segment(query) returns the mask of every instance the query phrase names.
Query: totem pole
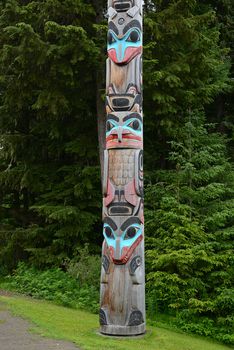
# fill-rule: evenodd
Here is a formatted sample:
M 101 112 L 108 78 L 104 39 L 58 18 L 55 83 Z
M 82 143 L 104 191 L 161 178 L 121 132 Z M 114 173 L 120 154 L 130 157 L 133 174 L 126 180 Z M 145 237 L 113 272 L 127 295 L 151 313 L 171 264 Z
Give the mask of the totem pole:
M 145 293 L 144 238 L 143 187 L 143 127 L 142 104 L 142 0 L 108 0 L 108 49 L 106 95 L 106 149 L 104 157 L 103 194 L 103 216 L 104 226 L 103 230 L 104 238 L 102 253 L 100 326 L 101 324 L 101 333 L 111 335 L 137 335 L 145 332 Z

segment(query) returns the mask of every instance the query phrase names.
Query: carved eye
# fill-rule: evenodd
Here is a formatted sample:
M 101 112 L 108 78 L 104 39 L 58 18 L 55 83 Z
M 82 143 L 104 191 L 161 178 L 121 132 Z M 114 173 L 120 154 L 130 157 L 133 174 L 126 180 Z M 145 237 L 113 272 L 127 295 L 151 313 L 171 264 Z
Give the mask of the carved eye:
M 132 226 L 128 228 L 125 236 L 125 239 L 130 239 L 134 238 L 138 231 L 138 228 L 137 228 L 133 226 Z
M 109 44 L 110 45 L 114 43 L 116 41 L 113 36 L 111 32 L 108 32 L 107 39 L 107 40 Z
M 140 156 L 139 163 L 140 170 L 143 171 L 143 155 L 141 152 Z
M 106 126 L 106 128 L 107 132 L 111 131 L 114 126 L 110 121 L 107 121 Z
M 105 226 L 107 227 L 104 227 L 104 230 L 107 237 L 111 239 L 114 239 L 114 236 L 112 231 L 110 227 L 109 226 Z
M 127 41 L 133 42 L 135 43 L 139 41 L 140 40 L 140 36 L 138 31 L 137 30 L 133 30 L 130 34 Z
M 141 130 L 141 126 L 139 121 L 137 120 L 136 120 L 132 122 L 132 128 L 135 130 L 139 130 L 137 131 Z
M 132 129 L 137 131 L 141 131 L 141 124 L 139 120 L 135 119 L 135 120 L 131 122 L 128 126 L 132 128 Z

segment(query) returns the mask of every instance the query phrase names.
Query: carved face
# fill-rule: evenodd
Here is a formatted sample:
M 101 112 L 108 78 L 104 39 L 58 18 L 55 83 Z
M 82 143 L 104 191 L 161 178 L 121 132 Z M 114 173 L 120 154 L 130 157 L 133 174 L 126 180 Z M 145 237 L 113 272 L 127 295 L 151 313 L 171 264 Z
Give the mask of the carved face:
M 143 225 L 138 217 L 132 217 L 124 221 L 124 219 L 120 217 L 116 218 L 113 220 L 107 217 L 104 220 L 104 224 L 103 233 L 112 259 L 115 264 L 126 264 L 135 249 L 143 239 Z
M 142 98 L 137 89 L 133 84 L 129 84 L 125 94 L 121 94 L 117 93 L 113 85 L 110 85 L 108 89 L 107 96 L 106 105 L 106 109 L 109 111 L 120 111 L 118 112 L 125 111 L 140 112 L 141 110 L 142 102 Z
M 138 113 L 133 113 L 119 112 L 121 113 L 108 114 L 107 118 L 106 127 L 106 143 L 107 149 L 114 148 L 142 148 L 143 144 L 142 145 L 143 135 L 143 123 L 142 116 Z
M 119 64 L 125 64 L 129 63 L 132 59 L 142 52 L 142 31 L 140 22 L 137 20 L 132 20 L 122 28 L 117 29 L 117 27 L 112 20 L 109 24 L 108 37 L 108 56 L 114 63 Z

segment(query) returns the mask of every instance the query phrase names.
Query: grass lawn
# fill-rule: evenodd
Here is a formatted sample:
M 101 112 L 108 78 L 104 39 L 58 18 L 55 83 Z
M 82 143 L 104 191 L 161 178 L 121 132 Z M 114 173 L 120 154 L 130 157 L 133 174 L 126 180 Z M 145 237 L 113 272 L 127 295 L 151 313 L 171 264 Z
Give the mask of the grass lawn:
M 12 312 L 33 322 L 36 326 L 31 330 L 48 337 L 72 341 L 85 350 L 136 350 L 136 346 L 141 350 L 226 350 L 231 349 L 227 346 L 215 343 L 200 337 L 192 336 L 157 327 L 148 327 L 148 332 L 144 337 L 122 339 L 101 336 L 97 334 L 98 328 L 98 316 L 83 311 L 71 309 L 55 305 L 51 303 L 32 299 L 24 297 L 8 296 L 1 296 L 0 301 L 5 303 Z

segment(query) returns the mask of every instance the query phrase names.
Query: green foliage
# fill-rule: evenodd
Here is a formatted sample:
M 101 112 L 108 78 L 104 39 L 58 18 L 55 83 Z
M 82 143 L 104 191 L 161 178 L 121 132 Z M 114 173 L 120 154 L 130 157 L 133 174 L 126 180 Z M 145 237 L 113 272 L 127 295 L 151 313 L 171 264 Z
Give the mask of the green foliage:
M 225 317 L 221 317 L 216 320 L 211 319 L 213 318 L 202 316 L 198 317 L 193 314 L 190 310 L 185 310 L 182 312 L 178 313 L 175 324 L 181 329 L 186 332 L 193 333 L 204 336 L 212 338 L 227 344 L 233 345 L 234 343 L 233 328 L 234 330 L 234 321 L 233 316 Z
M 100 278 L 100 257 L 96 255 L 91 255 L 90 253 L 90 249 L 87 244 L 83 249 L 79 249 L 78 253 L 80 254 L 71 260 L 66 263 L 66 265 L 67 273 L 78 280 L 82 285 L 86 285 L 94 287 L 98 292 L 99 290 Z
M 0 23 L 0 106 L 1 113 L 0 124 L 0 204 L 1 208 L 0 239 L 0 263 L 8 269 L 14 268 L 19 260 L 28 259 L 39 267 L 57 265 L 62 265 L 67 257 L 72 258 L 76 247 L 97 237 L 92 234 L 99 227 L 101 204 L 100 178 L 98 160 L 96 126 L 96 93 L 94 80 L 100 49 L 95 43 L 96 30 L 93 26 L 95 15 L 92 6 L 82 1 L 29 1 L 7 0 L 1 4 Z
M 201 335 L 209 335 L 228 343 L 233 343 L 233 276 L 234 266 L 233 262 L 234 208 L 234 185 L 233 172 L 226 156 L 225 141 L 221 135 L 211 131 L 213 125 L 204 125 L 203 115 L 198 113 L 188 115 L 184 126 L 178 133 L 176 138 L 171 144 L 170 160 L 173 168 L 169 171 L 160 171 L 154 174 L 154 184 L 149 186 L 146 192 L 146 198 L 148 206 L 146 211 L 147 249 L 146 253 L 147 259 L 149 302 L 150 313 L 163 312 L 177 314 L 178 324 L 184 329 L 195 332 Z
M 144 118 L 146 166 L 150 169 L 155 168 L 163 168 L 167 167 L 168 145 L 167 141 L 171 139 L 173 134 L 179 131 L 189 110 L 193 110 L 211 103 L 217 95 L 229 89 L 230 83 L 228 76 L 230 65 L 228 50 L 220 46 L 219 37 L 220 33 L 216 13 L 209 8 L 201 6 L 202 1 L 152 1 L 156 6 L 149 10 L 145 19 L 144 76 Z
M 99 293 L 96 286 L 88 284 L 86 282 L 90 283 L 90 280 L 84 280 L 77 279 L 57 268 L 41 271 L 33 267 L 29 267 L 23 263 L 20 263 L 14 273 L 14 276 L 6 278 L 3 285 L 6 288 L 40 299 L 50 300 L 60 305 L 74 308 L 85 309 L 95 313 L 97 313 L 99 308 L 98 302 L 99 298 Z

